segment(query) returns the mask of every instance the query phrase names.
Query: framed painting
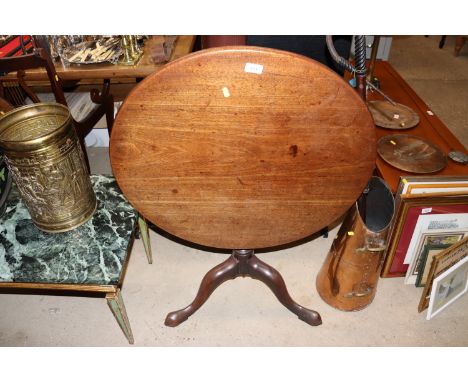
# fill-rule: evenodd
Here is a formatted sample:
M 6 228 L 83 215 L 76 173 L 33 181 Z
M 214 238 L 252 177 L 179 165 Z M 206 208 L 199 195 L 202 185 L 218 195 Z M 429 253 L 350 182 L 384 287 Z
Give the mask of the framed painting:
M 429 320 L 441 312 L 454 302 L 464 295 L 468 289 L 468 257 L 466 257 L 462 260 L 461 260 L 435 278 L 433 282 L 427 315 L 425 319 Z
M 464 213 L 446 214 L 429 214 L 425 213 L 419 216 L 404 260 L 404 264 L 410 264 L 415 256 L 415 253 L 419 253 L 421 250 L 422 238 L 424 235 L 437 234 L 446 232 L 448 233 L 455 232 L 468 231 L 468 214 Z
M 383 277 L 401 277 L 406 275 L 409 265 L 405 263 L 405 258 L 415 230 L 419 217 L 423 215 L 462 214 L 468 214 L 468 193 L 456 194 L 437 194 L 402 195 L 401 201 L 397 207 L 387 247 L 384 264 L 381 275 Z
M 403 195 L 430 193 L 448 193 L 455 192 L 459 193 L 468 192 L 468 176 L 407 176 L 403 177 L 400 177 L 400 181 L 395 196 L 398 198 Z
M 428 278 L 430 267 L 432 263 L 433 257 L 443 250 L 451 246 L 452 245 L 425 245 L 422 252 L 420 260 L 419 265 L 416 283 L 415 285 L 418 287 L 424 287 L 426 284 Z
M 468 234 L 468 227 L 464 230 L 439 230 L 423 231 L 417 239 L 417 247 L 409 264 L 405 279 L 405 284 L 410 285 L 415 285 L 417 280 L 423 250 L 426 245 L 432 246 L 437 245 L 449 247 L 462 239 L 466 235 Z
M 421 312 L 428 308 L 434 279 L 450 268 L 455 264 L 468 257 L 468 237 L 465 238 L 434 256 L 433 256 L 426 282 L 421 297 L 417 311 Z

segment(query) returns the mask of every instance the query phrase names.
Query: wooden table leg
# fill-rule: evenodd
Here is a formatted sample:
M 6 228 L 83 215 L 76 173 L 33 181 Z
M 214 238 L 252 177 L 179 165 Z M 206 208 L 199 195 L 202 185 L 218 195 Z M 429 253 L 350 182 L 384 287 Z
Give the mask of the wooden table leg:
M 192 303 L 183 309 L 169 313 L 166 318 L 165 323 L 168 326 L 175 327 L 186 320 L 204 304 L 215 289 L 225 281 L 241 276 L 243 277 L 248 276 L 263 282 L 269 287 L 281 303 L 292 312 L 298 316 L 298 318 L 311 325 L 316 326 L 322 323 L 319 313 L 305 308 L 295 302 L 289 294 L 283 279 L 279 272 L 256 257 L 253 250 L 234 250 L 230 258 L 215 267 L 208 272 L 203 279 L 199 288 L 197 295 Z
M 182 309 L 168 314 L 165 320 L 165 325 L 167 326 L 174 327 L 185 321 L 203 305 L 216 288 L 224 282 L 228 280 L 236 278 L 238 275 L 238 261 L 232 256 L 227 260 L 211 269 L 203 278 L 196 296 L 192 303 L 186 307 Z
M 112 312 L 118 323 L 125 335 L 130 344 L 134 344 L 134 340 L 130 325 L 126 311 L 121 294 L 120 288 L 116 288 L 116 292 L 106 294 L 106 299 L 109 306 Z
M 280 273 L 275 269 L 262 261 L 253 254 L 249 262 L 249 275 L 253 278 L 263 282 L 270 288 L 277 298 L 285 307 L 298 316 L 299 319 L 313 326 L 319 325 L 322 323 L 321 318 L 318 312 L 305 308 L 294 301 L 289 294 L 284 281 Z

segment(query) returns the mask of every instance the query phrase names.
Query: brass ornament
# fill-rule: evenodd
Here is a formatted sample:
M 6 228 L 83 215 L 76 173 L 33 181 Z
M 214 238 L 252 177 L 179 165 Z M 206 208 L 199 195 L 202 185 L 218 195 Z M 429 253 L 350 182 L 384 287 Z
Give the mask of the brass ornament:
M 136 36 L 132 35 L 122 35 L 121 40 L 121 45 L 123 53 L 123 57 L 119 60 L 119 64 L 124 65 L 132 66 L 137 64 L 141 57 L 142 53 L 138 48 L 137 39 L 136 41 Z
M 38 103 L 14 109 L 0 118 L 0 148 L 4 153 L 6 162 L 15 183 L 35 225 L 40 229 L 47 232 L 63 232 L 73 229 L 87 221 L 93 214 L 96 208 L 97 202 L 88 174 L 83 153 L 73 125 L 73 120 L 67 107 L 56 103 Z

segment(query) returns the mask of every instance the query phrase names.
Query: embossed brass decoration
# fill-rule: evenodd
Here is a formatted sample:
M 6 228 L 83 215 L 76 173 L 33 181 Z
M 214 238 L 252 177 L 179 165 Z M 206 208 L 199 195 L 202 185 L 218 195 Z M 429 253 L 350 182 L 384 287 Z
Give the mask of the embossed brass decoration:
M 40 103 L 15 109 L 0 118 L 0 147 L 4 153 L 6 162 L 22 198 L 30 213 L 32 219 L 38 228 L 47 232 L 62 232 L 70 230 L 86 222 L 93 214 L 96 208 L 96 198 L 87 171 L 83 154 L 75 131 L 70 113 L 67 107 L 56 103 Z

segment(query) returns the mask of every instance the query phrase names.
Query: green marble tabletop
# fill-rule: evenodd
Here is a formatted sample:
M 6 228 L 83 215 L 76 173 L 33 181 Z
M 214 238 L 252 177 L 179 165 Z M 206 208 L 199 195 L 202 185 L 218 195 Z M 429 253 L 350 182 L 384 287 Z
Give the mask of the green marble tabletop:
M 47 233 L 40 230 L 34 225 L 26 208 L 16 192 L 12 192 L 7 202 L 6 212 L 0 219 L 0 287 L 2 282 L 47 283 L 101 285 L 117 285 L 129 250 L 131 236 L 137 222 L 137 214 L 120 191 L 114 178 L 100 175 L 92 175 L 91 179 L 98 203 L 97 210 L 90 220 L 74 230 L 63 233 Z

